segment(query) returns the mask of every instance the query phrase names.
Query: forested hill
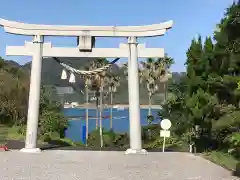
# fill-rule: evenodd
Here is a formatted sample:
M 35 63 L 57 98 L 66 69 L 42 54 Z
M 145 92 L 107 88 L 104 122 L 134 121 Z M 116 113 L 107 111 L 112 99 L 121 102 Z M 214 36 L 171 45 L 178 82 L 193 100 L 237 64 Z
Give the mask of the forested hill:
M 47 87 L 58 86 L 70 86 L 71 84 L 66 80 L 61 80 L 62 66 L 51 58 L 44 58 L 42 66 L 42 84 Z M 128 84 L 126 76 L 123 69 L 117 65 L 115 63 L 112 67 L 112 71 L 120 77 L 120 86 L 114 96 L 114 103 L 128 103 Z M 75 68 L 80 69 L 84 69 L 90 65 L 96 59 L 92 58 L 58 58 L 63 62 Z M 80 103 L 84 103 L 84 96 L 80 92 L 80 89 L 83 89 L 84 85 L 83 80 L 78 76 L 76 76 L 76 82 L 74 85 L 79 91 L 71 95 L 65 95 L 64 98 L 67 101 L 79 101 Z M 141 84 L 140 89 L 140 104 L 147 104 L 148 102 L 147 91 L 145 86 Z M 164 90 L 163 85 L 160 85 L 159 92 L 154 95 L 153 99 L 153 103 L 156 104 L 160 103 L 163 99 L 164 95 Z M 7 61 L 7 63 L 14 67 L 18 67 L 30 72 L 31 66 L 31 62 L 27 63 L 22 66 L 13 61 Z M 178 82 L 180 78 L 185 74 L 181 73 L 173 72 L 173 80 Z M 57 96 L 53 94 L 55 100 Z

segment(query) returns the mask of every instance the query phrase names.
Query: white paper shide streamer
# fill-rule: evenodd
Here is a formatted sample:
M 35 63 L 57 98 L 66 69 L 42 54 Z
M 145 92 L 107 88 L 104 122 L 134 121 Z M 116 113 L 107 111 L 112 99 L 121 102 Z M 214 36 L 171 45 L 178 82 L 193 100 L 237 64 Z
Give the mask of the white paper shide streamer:
M 67 73 L 65 69 L 62 70 L 61 79 L 63 80 L 67 79 Z
M 76 82 L 74 73 L 71 73 L 70 75 L 69 82 L 71 83 L 75 83 Z
M 90 75 L 100 73 L 106 70 L 111 67 L 112 64 L 108 64 L 100 68 L 94 69 L 96 70 L 88 71 L 80 70 L 73 68 L 70 66 L 64 63 L 60 62 L 59 64 L 65 68 L 62 70 L 61 79 L 63 80 L 67 79 L 67 71 L 70 71 L 71 73 L 69 78 L 69 82 L 71 83 L 75 83 L 76 81 L 74 73 L 82 75 Z

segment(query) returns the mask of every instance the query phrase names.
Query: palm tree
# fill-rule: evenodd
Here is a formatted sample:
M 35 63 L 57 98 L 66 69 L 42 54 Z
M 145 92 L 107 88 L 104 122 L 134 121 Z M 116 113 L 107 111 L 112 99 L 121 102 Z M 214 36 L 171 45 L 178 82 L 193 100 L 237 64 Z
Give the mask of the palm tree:
M 110 72 L 107 76 L 106 80 L 109 88 L 110 96 L 110 102 L 111 106 L 110 111 L 110 129 L 114 128 L 113 127 L 113 111 L 112 113 L 113 107 L 113 92 L 114 94 L 117 90 L 117 87 L 120 86 L 120 77 L 115 75 L 111 73 Z
M 157 73 L 158 81 L 159 79 L 160 83 L 163 83 L 164 87 L 164 101 L 166 101 L 168 96 L 168 81 L 171 77 L 172 79 L 172 75 L 169 70 L 172 64 L 174 64 L 174 62 L 173 58 L 167 56 L 169 55 L 165 54 L 164 58 L 158 58 L 157 61 L 157 65 L 158 67 L 156 73 Z
M 169 69 L 170 67 L 173 63 L 174 62 L 172 58 L 168 57 L 166 53 L 164 58 L 160 58 L 156 60 L 151 58 L 148 58 L 146 62 L 141 62 L 142 67 L 140 70 L 140 81 L 145 82 L 147 87 L 149 101 L 148 121 L 150 125 L 153 120 L 151 110 L 152 99 L 152 95 L 158 90 L 158 82 L 163 83 L 164 87 L 164 100 L 168 99 L 167 98 L 167 83 L 169 78 L 171 78 L 171 74 L 169 73 Z
M 98 85 L 100 92 L 100 108 L 99 119 L 100 133 L 101 149 L 103 146 L 103 140 L 102 127 L 102 123 L 103 107 L 103 95 L 104 87 L 105 83 L 106 71 L 102 71 L 101 73 L 96 74 L 96 76 L 95 77 L 99 84 Z
M 96 74 L 92 76 L 93 86 L 94 91 L 95 89 L 96 104 L 96 130 L 98 127 L 98 122 L 99 106 L 99 84 L 98 79 L 99 81 L 97 74 Z M 98 68 L 99 68 L 99 63 L 98 65 L 97 61 L 96 61 L 92 62 L 92 63 L 89 68 L 89 70 L 94 70 Z
M 99 73 L 95 73 L 95 75 L 93 76 L 95 87 L 96 92 L 97 96 L 97 102 L 96 115 L 97 113 L 96 122 L 96 129 L 98 126 L 98 111 L 99 113 L 99 117 L 100 135 L 101 147 L 103 147 L 102 127 L 102 120 L 103 102 L 103 91 L 105 83 L 104 83 L 106 75 L 106 71 L 103 71 Z M 105 59 L 97 59 L 97 61 L 93 62 L 91 66 L 91 69 L 96 69 L 102 67 L 108 63 L 109 62 Z M 98 102 L 100 102 L 100 110 L 99 112 Z M 98 95 L 99 93 L 99 97 Z
M 152 99 L 152 95 L 158 90 L 157 79 L 157 75 L 156 70 L 158 67 L 156 60 L 152 59 L 153 58 L 148 58 L 146 62 L 141 61 L 142 68 L 140 70 L 140 82 L 146 83 L 148 94 L 149 107 L 148 112 L 148 116 L 151 116 L 152 114 L 151 109 Z M 153 118 L 148 118 L 149 120 Z
M 152 115 L 151 108 L 152 100 L 152 96 L 158 89 L 158 85 L 159 79 L 161 83 L 165 83 L 166 82 L 168 77 L 166 74 L 168 72 L 166 66 L 167 68 L 165 57 L 164 60 L 160 59 L 156 60 L 151 58 L 148 58 L 146 62 L 141 62 L 142 67 L 140 69 L 140 81 L 145 83 L 147 87 L 149 103 L 148 115 L 147 120 L 149 125 L 153 122 L 154 118 Z M 151 134 L 152 134 L 150 129 L 148 129 L 149 138 L 151 138 Z

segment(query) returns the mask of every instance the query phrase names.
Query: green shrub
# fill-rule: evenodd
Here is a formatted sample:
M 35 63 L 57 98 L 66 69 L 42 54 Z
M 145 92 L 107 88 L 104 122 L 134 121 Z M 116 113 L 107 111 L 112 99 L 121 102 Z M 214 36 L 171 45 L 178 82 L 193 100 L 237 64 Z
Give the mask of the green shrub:
M 40 139 L 44 141 L 44 142 L 48 142 L 52 140 L 59 140 L 60 138 L 60 136 L 58 132 L 46 132 L 40 136 Z
M 47 133 L 43 134 L 40 138 L 42 141 L 47 142 L 51 141 L 52 139 L 50 133 Z
M 240 133 L 238 132 L 234 133 L 233 133 L 231 138 L 230 139 L 230 144 L 231 142 L 233 146 L 237 148 L 238 147 L 240 147 Z
M 25 126 L 16 126 L 17 130 L 17 132 L 21 135 L 25 136 L 26 134 L 27 128 L 26 124 Z
M 114 143 L 116 147 L 122 148 L 125 147 L 129 147 L 129 137 L 127 133 L 123 134 L 117 134 L 115 137 Z
M 227 168 L 231 170 L 237 170 L 237 165 L 239 162 L 239 160 L 228 154 L 223 152 L 217 151 L 210 151 L 212 152 L 207 152 L 203 154 L 204 157 L 209 160 L 217 164 Z
M 127 134 L 117 134 L 112 131 L 113 130 L 108 131 L 103 129 L 103 147 L 124 147 L 128 145 L 129 143 L 129 139 Z M 97 129 L 89 134 L 88 141 L 88 145 L 89 147 L 100 148 L 100 136 L 99 129 Z
M 164 137 L 159 137 L 147 146 L 149 147 L 147 148 L 162 148 L 164 139 L 162 138 Z M 165 145 L 166 148 L 174 145 L 178 144 L 178 139 L 173 137 L 169 137 L 171 138 L 166 138 Z
M 84 146 L 86 145 L 81 142 L 74 142 L 75 146 L 84 147 L 86 147 Z M 64 139 L 66 139 L 65 137 Z
M 150 126 L 154 120 L 154 116 L 152 115 L 148 115 L 147 117 L 147 121 Z
M 63 143 L 61 144 L 67 144 L 71 146 L 83 146 L 85 145 L 80 142 L 73 142 L 71 139 L 65 138 L 57 140 L 61 143 L 59 144 Z
M 52 133 L 58 133 L 59 137 L 60 137 L 64 136 L 62 135 L 64 131 L 68 126 L 68 122 L 66 118 L 64 117 L 62 113 L 54 111 L 44 111 L 41 116 L 40 118 L 39 127 L 39 132 L 40 136 L 47 134 L 51 136 L 52 136 Z
M 21 140 L 23 140 L 25 138 L 26 132 L 26 126 L 12 126 L 12 127 L 8 129 L 8 139 Z
M 234 132 L 236 133 L 233 133 L 225 139 L 225 142 L 228 143 L 229 150 L 227 151 L 230 153 L 235 156 L 235 157 L 240 158 L 240 133 L 238 132 Z
M 142 129 L 142 140 L 145 142 L 156 140 L 160 135 L 160 132 L 161 128 L 159 124 L 150 124 L 152 125 L 144 126 Z
M 88 146 L 91 147 L 100 147 L 100 138 L 99 129 L 93 131 L 89 134 L 88 139 Z

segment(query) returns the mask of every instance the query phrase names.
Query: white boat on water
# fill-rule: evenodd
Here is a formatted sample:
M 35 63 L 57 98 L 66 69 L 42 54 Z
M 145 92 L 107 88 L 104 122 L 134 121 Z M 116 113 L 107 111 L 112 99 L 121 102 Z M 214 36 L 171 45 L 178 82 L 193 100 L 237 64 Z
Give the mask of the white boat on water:
M 78 103 L 77 102 L 74 102 L 70 103 L 66 103 L 64 104 L 64 108 L 74 108 L 78 106 Z
M 115 105 L 112 107 L 117 109 L 119 106 L 117 105 Z
M 64 105 L 64 109 L 67 108 L 71 108 L 73 107 Z
M 116 109 L 119 111 L 122 111 L 126 108 L 116 105 L 112 107 Z

